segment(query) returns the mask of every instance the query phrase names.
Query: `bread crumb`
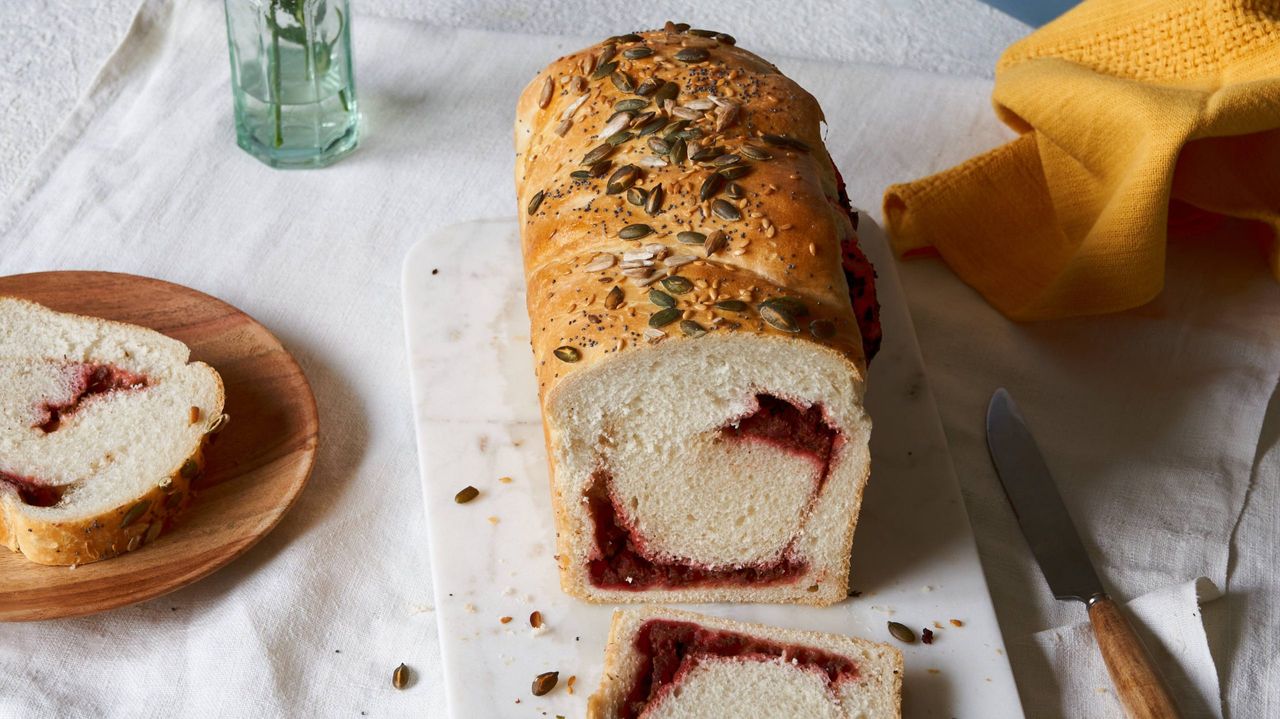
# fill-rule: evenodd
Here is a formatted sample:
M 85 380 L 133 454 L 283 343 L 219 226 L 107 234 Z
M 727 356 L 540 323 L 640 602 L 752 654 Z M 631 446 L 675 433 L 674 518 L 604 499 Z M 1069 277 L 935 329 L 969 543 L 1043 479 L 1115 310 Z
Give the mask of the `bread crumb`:
M 503 616 L 499 618 L 500 624 L 506 624 L 512 621 L 512 616 Z
M 495 516 L 490 516 L 486 519 L 490 524 L 497 525 L 500 521 L 499 517 Z
M 477 607 L 472 603 L 466 603 L 464 606 L 465 611 L 473 614 L 477 612 Z
M 950 624 L 956 627 L 963 627 L 964 623 L 960 620 L 954 618 L 949 620 Z
M 940 674 L 942 670 L 935 668 L 930 668 L 927 670 L 929 674 Z
M 504 476 L 499 478 L 498 482 L 505 484 L 509 484 L 513 482 L 513 478 L 508 476 Z

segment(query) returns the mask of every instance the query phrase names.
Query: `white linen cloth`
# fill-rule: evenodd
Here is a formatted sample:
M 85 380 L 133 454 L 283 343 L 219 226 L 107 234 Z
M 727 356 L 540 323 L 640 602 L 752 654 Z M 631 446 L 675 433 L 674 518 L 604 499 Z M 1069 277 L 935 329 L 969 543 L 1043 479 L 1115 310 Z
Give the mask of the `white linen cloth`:
M 204 581 L 152 602 L 83 619 L 0 626 L 0 716 L 446 716 L 409 404 L 398 287 L 400 261 L 409 246 L 431 228 L 463 220 L 512 215 L 510 124 L 517 91 L 547 60 L 583 44 L 580 39 L 444 30 L 403 22 L 356 18 L 358 92 L 368 120 L 361 150 L 325 171 L 286 173 L 264 167 L 234 147 L 220 3 L 147 1 L 125 43 L 0 211 L 0 273 L 93 268 L 157 276 L 217 295 L 257 317 L 291 349 L 311 380 L 322 416 L 320 455 L 310 486 L 279 527 L 247 555 Z M 1202 575 L 1228 592 L 1226 619 L 1209 632 L 1234 716 L 1269 716 L 1279 704 L 1264 668 L 1276 650 L 1275 576 L 1277 429 L 1262 422 L 1276 389 L 1277 290 L 1237 254 L 1197 246 L 1171 253 L 1170 291 L 1150 308 L 1107 318 L 1028 326 L 1006 323 L 936 262 L 903 263 L 901 268 L 1028 716 L 1114 716 L 1102 666 L 1077 624 L 1083 611 L 1052 602 L 995 484 L 981 439 L 981 409 L 994 386 L 1008 385 L 1030 419 L 1106 579 L 1154 636 L 1188 716 L 1220 716 L 1216 678 L 1191 582 Z M 857 204 L 875 209 L 886 183 L 931 172 L 1006 138 L 986 107 L 990 83 L 889 69 L 776 59 L 779 65 L 825 103 L 832 151 Z M 389 687 L 391 669 L 403 660 L 415 669 L 416 682 L 403 693 Z

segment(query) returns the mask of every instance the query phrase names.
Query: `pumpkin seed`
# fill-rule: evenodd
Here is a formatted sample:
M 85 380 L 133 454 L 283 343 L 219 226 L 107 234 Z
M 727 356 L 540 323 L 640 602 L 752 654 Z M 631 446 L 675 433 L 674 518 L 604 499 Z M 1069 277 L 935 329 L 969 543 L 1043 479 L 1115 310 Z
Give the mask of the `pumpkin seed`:
M 663 81 L 659 79 L 650 77 L 644 80 L 635 90 L 635 94 L 642 96 L 647 96 L 653 93 L 663 85 Z
M 656 117 L 644 124 L 639 131 L 639 136 L 645 136 L 654 134 L 667 125 L 667 119 L 660 117 Z
M 679 319 L 682 313 L 678 308 L 672 307 L 668 307 L 657 312 L 651 315 L 648 321 L 649 327 L 656 329 L 666 326 Z
M 678 275 L 673 275 L 662 279 L 661 283 L 666 290 L 675 294 L 684 294 L 693 290 L 694 286 L 692 282 L 686 278 Z
M 683 165 L 687 157 L 687 148 L 685 140 L 681 139 L 676 139 L 671 145 L 669 156 L 671 163 L 677 165 Z
M 613 73 L 618 67 L 618 63 L 612 61 L 598 65 L 589 78 L 593 81 L 598 80 Z
M 684 244 L 693 244 L 700 245 L 705 243 L 707 238 L 703 233 L 692 231 L 683 231 L 677 234 L 677 240 Z
M 688 32 L 691 28 L 690 24 L 681 22 L 683 23 L 674 23 L 673 26 L 675 32 L 682 33 Z
M 635 134 L 626 130 L 622 130 L 608 137 L 605 141 L 609 144 L 615 146 L 619 145 L 635 137 Z
M 707 176 L 701 186 L 699 193 L 699 197 L 701 201 L 705 201 L 713 197 L 720 192 L 724 184 L 725 180 L 721 175 L 713 173 Z
M 785 135 L 765 134 L 762 139 L 769 144 L 780 147 L 806 152 L 810 150 L 809 146 L 805 143 L 797 139 Z
M 786 296 L 778 296 L 767 301 L 785 309 L 793 315 L 798 317 L 802 317 L 808 315 L 808 309 L 804 302 L 796 297 Z
M 475 499 L 479 494 L 479 490 L 472 486 L 466 486 L 455 495 L 455 502 L 459 504 L 465 504 Z
M 190 458 L 185 460 L 179 471 L 180 476 L 188 481 L 194 479 L 199 472 L 199 465 L 195 460 Z
M 774 157 L 766 150 L 756 145 L 746 144 L 741 147 L 739 151 L 742 155 L 750 159 L 758 161 L 765 161 L 770 160 Z
M 630 94 L 634 92 L 635 88 L 634 81 L 624 72 L 620 70 L 615 70 L 610 76 L 611 82 L 622 92 Z
M 707 330 L 695 321 L 689 320 L 682 320 L 679 325 L 681 330 L 686 337 L 697 338 L 706 334 Z
M 617 46 L 610 41 L 606 41 L 609 43 L 604 46 L 597 57 L 597 64 L 605 64 L 612 60 L 617 53 Z
M 667 81 L 657 89 L 654 95 L 654 100 L 657 105 L 661 106 L 664 101 L 669 100 L 674 100 L 678 97 L 679 91 L 679 85 L 671 81 Z
M 702 137 L 703 133 L 701 129 L 694 127 L 690 127 L 676 132 L 674 136 L 689 141 L 696 140 Z
M 577 348 L 570 346 L 562 346 L 556 348 L 553 352 L 556 357 L 560 360 L 567 363 L 573 363 L 578 362 L 581 358 L 581 353 Z
M 735 180 L 743 177 L 750 173 L 751 169 L 748 165 L 742 165 L 741 164 L 722 168 L 718 172 L 718 174 L 728 180 Z
M 532 215 L 536 213 L 542 202 L 545 194 L 544 191 L 538 191 L 531 199 L 527 207 L 527 214 Z
M 120 528 L 122 529 L 129 526 L 139 519 L 149 508 L 151 504 L 150 500 L 142 500 L 131 507 L 124 515 L 121 521 Z
M 588 171 L 589 177 L 594 178 L 604 177 L 612 166 L 611 160 L 601 160 L 590 167 Z
M 727 247 L 728 240 L 727 233 L 718 229 L 710 235 L 704 245 L 705 254 L 708 258 Z
M 734 205 L 722 199 L 717 199 L 713 201 L 711 208 L 714 214 L 728 221 L 738 221 L 742 219 L 741 211 Z
M 648 123 L 656 114 L 652 111 L 648 111 L 638 114 L 631 120 L 628 126 L 634 128 L 642 126 Z
M 230 420 L 230 416 L 224 413 L 219 416 L 209 427 L 206 433 L 209 434 L 216 434 L 224 430 Z
M 916 638 L 914 631 L 905 625 L 898 622 L 890 621 L 886 623 L 890 634 L 896 639 L 904 643 L 910 644 L 915 642 Z
M 730 299 L 716 302 L 714 306 L 718 309 L 738 313 L 746 312 L 750 307 L 745 301 Z
M 717 33 L 712 37 L 718 41 L 728 45 L 736 45 L 736 39 L 731 35 L 724 33 Z
M 635 33 L 629 33 L 612 39 L 620 43 L 640 42 L 643 40 L 643 37 Z
M 684 48 L 676 53 L 674 57 L 679 61 L 690 64 L 698 63 L 706 61 L 710 55 L 708 51 L 704 48 Z
M 534 679 L 532 686 L 532 692 L 534 696 L 541 696 L 545 695 L 555 688 L 558 682 L 558 672 L 554 671 L 540 674 Z
M 589 170 L 577 170 L 570 173 L 570 177 L 576 180 L 589 180 L 592 176 Z
M 646 46 L 641 46 L 639 47 L 629 48 L 622 53 L 625 58 L 634 60 L 636 59 L 640 59 L 653 55 L 653 50 Z
M 586 165 L 592 165 L 609 156 L 613 151 L 614 147 L 606 142 L 597 146 L 587 153 L 582 159 L 581 164 Z
M 716 31 L 694 28 L 687 30 L 688 34 L 693 36 L 709 38 L 714 37 Z
M 660 155 L 665 155 L 670 154 L 671 144 L 662 139 L 657 137 L 650 137 L 647 142 L 650 149 L 654 152 Z
M 728 153 L 720 155 L 711 161 L 712 166 L 724 167 L 736 164 L 740 162 L 741 158 L 739 155 L 731 153 Z
M 553 96 L 554 88 L 554 82 L 552 76 L 547 76 L 541 88 L 538 103 L 538 108 L 545 109 L 549 105 Z
M 404 688 L 408 685 L 409 677 L 409 668 L 403 663 L 402 663 L 394 669 L 392 677 L 392 683 L 393 687 L 399 690 Z
M 604 304 L 606 308 L 612 310 L 618 308 L 622 303 L 624 299 L 624 293 L 619 286 L 615 285 L 605 297 Z
M 817 339 L 822 340 L 831 338 L 835 333 L 835 327 L 833 321 L 823 319 L 813 320 L 809 325 L 809 329 L 812 336 Z
M 625 226 L 619 231 L 618 235 L 621 239 L 628 240 L 638 240 L 653 233 L 653 229 L 649 225 L 641 223 L 636 223 Z
M 690 159 L 698 162 L 709 161 L 721 154 L 722 148 L 714 146 L 704 148 L 700 148 L 696 151 L 690 154 Z M 685 138 L 688 139 L 695 139 L 697 138 Z M 687 133 L 688 131 L 681 131 Z
M 636 182 L 640 169 L 633 165 L 624 165 L 616 170 L 610 177 L 606 186 L 606 194 L 618 194 L 624 192 Z
M 726 185 L 725 192 L 732 199 L 738 200 L 745 198 L 745 193 L 742 187 L 735 182 L 731 182 Z
M 793 315 L 781 306 L 765 301 L 758 306 L 759 315 L 770 325 L 780 330 L 792 333 L 799 332 L 799 327 Z
M 643 206 L 646 200 L 646 193 L 643 188 L 633 187 L 627 190 L 627 200 L 632 204 L 638 206 Z
M 617 111 L 634 111 L 639 110 L 649 105 L 650 101 L 644 98 L 629 98 L 617 102 L 614 106 Z
M 662 212 L 665 193 L 663 187 L 659 184 L 654 187 L 649 193 L 644 204 L 644 208 L 647 214 L 651 216 L 657 216 Z
M 674 141 L 678 136 L 681 131 L 689 125 L 689 122 L 685 120 L 677 120 L 673 122 L 666 128 L 668 131 L 663 139 L 669 143 Z
M 675 298 L 665 292 L 656 288 L 652 288 L 649 292 L 648 297 L 651 303 L 663 308 L 668 308 L 675 307 L 676 303 Z

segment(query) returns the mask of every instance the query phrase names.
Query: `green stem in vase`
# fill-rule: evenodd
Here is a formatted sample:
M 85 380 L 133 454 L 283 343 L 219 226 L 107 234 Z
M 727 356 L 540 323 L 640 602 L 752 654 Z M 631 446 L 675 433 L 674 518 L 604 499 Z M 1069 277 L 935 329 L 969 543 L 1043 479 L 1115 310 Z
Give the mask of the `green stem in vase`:
M 271 94 L 275 129 L 274 144 L 276 148 L 282 147 L 283 143 L 282 120 L 281 83 L 280 50 L 279 46 L 280 40 L 278 26 L 272 21 Z

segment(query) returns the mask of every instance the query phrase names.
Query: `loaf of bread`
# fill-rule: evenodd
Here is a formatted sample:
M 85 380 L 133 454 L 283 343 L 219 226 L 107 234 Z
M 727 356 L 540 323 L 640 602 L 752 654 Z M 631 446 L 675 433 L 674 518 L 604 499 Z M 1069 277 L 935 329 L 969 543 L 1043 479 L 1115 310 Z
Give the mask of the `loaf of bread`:
M 872 270 L 857 246 L 853 213 L 820 134 L 821 110 L 814 98 L 764 60 L 735 46 L 731 37 L 670 24 L 664 30 L 620 36 L 559 59 L 536 76 L 520 97 L 516 115 L 516 172 L 532 342 L 551 471 L 562 585 L 567 592 L 591 601 L 731 601 L 829 604 L 846 598 L 851 542 L 869 467 L 869 420 L 863 406 L 866 359 L 880 340 Z
M 898 719 L 904 662 L 899 651 L 884 644 L 837 635 L 769 627 L 662 608 L 646 607 L 619 610 L 614 613 L 601 684 L 588 701 L 588 719 L 713 719 L 719 717 L 751 717 L 759 719 Z
M 205 438 L 225 423 L 223 386 L 219 375 L 207 365 L 189 360 L 189 350 L 183 343 L 142 327 L 55 312 L 38 304 L 0 296 L 0 542 L 39 564 L 76 565 L 108 558 L 150 542 L 163 532 L 190 500 L 190 482 L 202 470 Z

